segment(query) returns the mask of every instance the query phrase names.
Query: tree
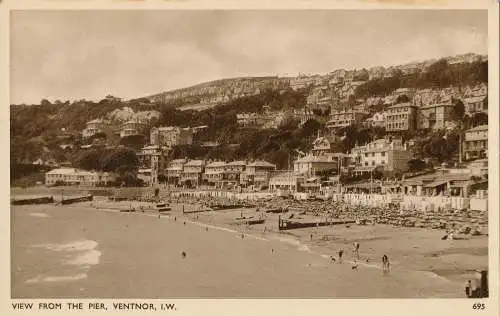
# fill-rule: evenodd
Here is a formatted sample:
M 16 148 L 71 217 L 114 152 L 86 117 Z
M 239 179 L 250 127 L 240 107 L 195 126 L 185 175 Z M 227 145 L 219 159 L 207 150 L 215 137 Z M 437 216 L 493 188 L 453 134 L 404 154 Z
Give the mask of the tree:
M 121 145 L 132 148 L 138 150 L 143 147 L 146 143 L 146 137 L 143 135 L 130 135 L 132 136 L 128 136 L 121 138 L 120 143 Z
M 78 155 L 77 154 L 76 160 L 74 163 L 77 168 L 87 170 L 101 170 L 101 164 L 100 166 L 99 161 L 101 154 L 96 150 L 89 150 L 83 152 Z
M 410 102 L 410 98 L 405 94 L 401 95 L 399 95 L 396 100 L 396 103 L 405 103 Z
M 451 115 L 452 120 L 458 122 L 458 121 L 462 121 L 465 113 L 465 108 L 464 103 L 460 100 L 454 100 L 454 103 Z
M 412 172 L 421 171 L 425 169 L 426 167 L 426 162 L 420 159 L 412 159 L 408 161 L 408 166 L 410 171 Z
M 143 180 L 138 178 L 137 177 L 133 172 L 126 172 L 122 174 L 121 174 L 117 177 L 116 181 L 119 185 L 123 185 L 127 187 L 131 187 L 144 186 L 145 184 Z
M 478 112 L 473 115 L 470 120 L 470 127 L 475 127 L 481 125 L 487 125 L 488 123 L 488 116 L 487 114 L 482 112 Z
M 356 73 L 355 80 L 358 81 L 365 81 L 369 80 L 369 73 L 367 69 L 364 68 L 362 69 Z
M 122 173 L 126 171 L 132 171 L 137 170 L 138 164 L 138 160 L 136 155 L 134 151 L 130 149 L 126 148 L 117 148 L 115 149 L 109 150 L 108 149 L 106 153 L 102 154 L 99 160 L 101 170 L 109 172 L 113 172 L 118 171 Z
M 309 119 L 303 124 L 301 130 L 301 134 L 303 137 L 307 137 L 315 135 L 320 128 L 321 130 L 322 125 L 317 121 L 313 119 Z
M 52 105 L 51 102 L 46 99 L 42 99 L 40 103 L 41 106 L 46 107 L 46 106 L 50 106 Z

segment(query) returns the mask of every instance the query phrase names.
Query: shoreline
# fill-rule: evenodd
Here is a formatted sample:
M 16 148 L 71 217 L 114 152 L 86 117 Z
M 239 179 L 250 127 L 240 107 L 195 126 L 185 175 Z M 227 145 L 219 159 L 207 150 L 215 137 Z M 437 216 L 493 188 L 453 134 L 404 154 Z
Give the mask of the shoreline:
M 351 252 L 348 248 L 354 239 L 363 242 L 377 241 L 377 237 L 373 238 L 343 238 L 347 241 L 329 244 L 330 239 L 322 240 L 325 235 L 328 237 L 330 227 L 308 228 L 293 229 L 281 231 L 277 230 L 277 224 L 269 226 L 266 218 L 266 224 L 249 225 L 230 223 L 220 218 L 230 213 L 235 215 L 243 211 L 251 212 L 253 209 L 231 209 L 188 214 L 180 213 L 180 204 L 174 204 L 177 211 L 172 210 L 166 214 L 160 214 L 161 218 L 168 221 L 177 216 L 177 220 L 183 219 L 186 223 L 203 228 L 207 228 L 239 235 L 263 241 L 278 241 L 296 248 L 296 251 L 303 251 L 327 259 L 333 257 L 337 259 L 337 251 L 332 247 L 340 245 L 346 254 Z M 408 268 L 397 261 L 391 264 L 391 270 L 426 273 L 450 282 L 456 282 L 457 277 L 467 275 L 467 269 L 457 269 L 453 270 L 447 269 L 422 269 Z M 410 233 L 414 232 L 422 234 L 442 235 L 442 232 L 426 228 L 396 227 L 386 224 L 376 224 L 377 227 L 395 233 L 399 232 Z M 375 269 L 382 270 L 382 264 L 377 259 L 371 260 L 374 252 L 368 252 L 358 260 L 353 259 L 348 260 L 344 257 L 343 262 Z M 146 211 L 142 212 L 137 210 L 133 212 L 129 212 L 130 216 L 139 215 L 153 217 L 157 217 L 156 213 Z M 113 213 L 121 212 L 116 209 L 94 208 L 98 210 L 109 211 Z M 446 249 L 434 253 L 446 254 Z M 313 234 L 313 240 L 306 239 Z M 340 225 L 340 229 L 350 225 Z M 271 216 L 273 220 L 277 221 L 276 216 Z M 263 226 L 272 227 L 263 230 Z M 474 239 L 480 240 L 484 235 Z M 367 226 L 357 226 L 362 229 Z M 173 212 L 178 212 L 174 217 Z M 337 230 L 334 225 L 333 230 Z M 369 261 L 365 262 L 367 257 Z M 363 251 L 359 252 L 363 255 Z
M 106 230 L 110 229 L 116 241 L 111 244 L 124 248 L 124 241 L 134 237 L 128 235 L 128 229 L 141 229 L 143 236 L 137 236 L 146 244 L 158 238 L 144 224 L 172 228 L 163 232 L 189 248 L 197 248 L 203 245 L 204 236 L 217 239 L 219 246 L 207 244 L 207 248 L 229 246 L 236 254 L 228 253 L 228 262 L 218 260 L 218 264 L 230 269 L 231 262 L 242 260 L 236 253 L 244 257 L 255 251 L 258 259 L 250 259 L 252 267 L 248 272 L 232 271 L 233 278 L 246 280 L 252 289 L 238 288 L 236 297 L 261 296 L 266 297 L 270 295 L 266 290 L 254 289 L 247 273 L 251 271 L 258 273 L 264 271 L 259 261 L 281 261 L 280 268 L 288 271 L 273 277 L 291 285 L 295 283 L 286 276 L 311 272 L 315 283 L 309 285 L 311 293 L 305 294 L 294 288 L 285 290 L 279 297 L 324 297 L 324 288 L 341 286 L 324 284 L 324 278 L 331 278 L 330 273 L 334 273 L 336 278 L 357 280 L 360 276 L 383 283 L 390 293 L 381 293 L 379 289 L 360 289 L 356 286 L 344 284 L 349 290 L 334 290 L 342 297 L 421 297 L 462 297 L 463 285 L 467 279 L 474 278 L 467 270 L 488 268 L 487 236 L 476 236 L 466 240 L 439 240 L 444 231 L 421 228 L 395 227 L 386 224 L 366 225 L 344 225 L 294 229 L 283 231 L 278 230 L 278 214 L 264 213 L 265 223 L 253 225 L 236 224 L 236 219 L 242 217 L 250 218 L 262 213 L 253 208 L 229 209 L 186 214 L 182 213 L 182 203 L 171 203 L 172 210 L 160 215 L 152 209 L 154 203 L 124 201 L 116 202 L 98 199 L 93 201 L 64 206 L 45 205 L 29 206 L 11 206 L 11 214 L 16 218 L 29 215 L 30 221 L 50 222 L 63 215 L 71 224 L 66 229 L 78 224 L 77 220 L 93 223 L 104 216 L 108 226 L 96 225 L 103 228 L 93 231 L 93 235 L 86 235 L 87 225 L 83 230 L 87 239 L 100 238 L 108 239 Z M 354 264 L 351 249 L 353 241 L 360 242 L 360 259 L 355 261 L 359 269 L 359 276 L 350 269 Z M 380 259 L 383 254 L 389 254 L 391 267 L 387 280 L 383 278 Z M 185 297 L 192 297 L 194 292 L 203 297 L 212 295 L 204 290 L 190 288 L 186 285 L 180 285 Z M 108 268 L 102 262 L 89 270 L 89 279 L 67 282 L 76 283 L 95 282 L 92 271 Z M 225 293 L 223 297 L 230 295 L 224 291 L 234 286 L 218 281 L 213 281 L 218 293 Z M 130 212 L 120 212 L 132 206 L 150 205 L 150 210 Z M 343 264 L 330 262 L 330 256 L 337 258 L 338 249 L 344 249 Z M 175 234 L 201 236 L 191 241 L 178 239 Z M 114 226 L 121 222 L 129 223 L 123 235 Z M 412 294 L 416 283 L 426 288 L 422 293 Z M 194 210 L 203 200 L 183 205 Z M 158 241 L 166 244 L 167 249 L 176 248 L 175 244 Z M 103 260 L 109 255 L 104 242 Z M 276 251 L 277 259 L 265 258 Z M 243 248 L 233 248 L 231 244 L 241 244 Z M 393 286 L 403 289 L 394 292 Z M 407 280 L 408 284 L 401 284 L 403 278 Z M 208 259 L 199 258 L 200 264 Z M 19 284 L 21 290 L 28 285 Z M 144 260 L 145 265 L 155 264 Z M 60 236 L 55 234 L 54 239 L 59 240 Z M 76 233 L 70 232 L 63 235 L 72 235 Z M 52 214 L 62 214 L 52 218 Z M 24 224 L 16 220 L 18 226 Z M 192 271 L 195 275 L 202 272 Z M 122 251 L 131 251 L 126 247 Z M 185 220 L 187 228 L 183 229 Z M 203 279 L 209 276 L 200 275 Z M 179 295 L 173 292 L 169 295 Z

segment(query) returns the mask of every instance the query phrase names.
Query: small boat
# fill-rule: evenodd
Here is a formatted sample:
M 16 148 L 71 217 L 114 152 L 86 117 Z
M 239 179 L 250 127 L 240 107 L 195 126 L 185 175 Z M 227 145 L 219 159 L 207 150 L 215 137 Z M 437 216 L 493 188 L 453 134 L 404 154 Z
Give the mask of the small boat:
M 171 211 L 172 209 L 168 204 L 164 203 L 158 203 L 160 204 L 156 204 L 156 210 L 159 212 L 164 212 Z
M 251 220 L 247 220 L 246 223 L 248 225 L 263 224 L 265 221 L 265 219 L 249 219 Z

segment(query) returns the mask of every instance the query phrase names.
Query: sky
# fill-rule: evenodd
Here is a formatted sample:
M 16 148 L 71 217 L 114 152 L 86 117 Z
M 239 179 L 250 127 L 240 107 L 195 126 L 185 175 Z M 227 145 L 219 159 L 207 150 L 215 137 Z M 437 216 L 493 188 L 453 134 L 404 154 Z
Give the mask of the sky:
M 11 13 L 10 66 L 11 104 L 38 104 L 41 99 L 58 100 L 99 100 L 108 94 L 126 99 L 141 97 L 216 79 L 244 76 L 293 75 L 300 73 L 327 73 L 340 68 L 349 69 L 376 66 L 387 66 L 472 52 L 487 55 L 487 11 L 457 10 L 360 10 L 352 11 L 332 10 L 304 11 L 252 10 L 230 11 L 75 11 L 15 11 Z

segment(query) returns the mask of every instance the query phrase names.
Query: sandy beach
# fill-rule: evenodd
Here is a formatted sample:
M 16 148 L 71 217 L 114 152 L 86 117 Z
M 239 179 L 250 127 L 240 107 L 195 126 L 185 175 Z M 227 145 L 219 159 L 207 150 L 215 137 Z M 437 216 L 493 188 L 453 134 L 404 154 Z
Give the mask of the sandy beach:
M 469 270 L 487 268 L 487 236 L 475 236 L 467 240 L 441 240 L 442 231 L 414 228 L 397 228 L 385 225 L 362 226 L 352 225 L 290 230 L 280 234 L 277 230 L 277 214 L 267 215 L 265 224 L 247 226 L 234 224 L 234 218 L 255 216 L 255 209 L 213 211 L 201 213 L 182 214 L 182 205 L 172 204 L 173 210 L 159 218 L 155 212 L 119 212 L 120 208 L 127 209 L 131 202 L 109 202 L 100 200 L 66 206 L 43 205 L 29 206 L 13 206 L 11 210 L 12 232 L 12 298 L 78 297 L 123 298 L 400 298 L 462 298 L 464 281 L 475 277 Z M 353 270 L 352 244 L 356 241 L 360 243 L 360 257 L 357 261 L 358 271 Z M 383 274 L 380 258 L 384 254 L 390 255 L 392 271 Z M 331 263 L 330 256 L 336 256 L 339 249 L 344 249 L 344 263 Z M 196 206 L 184 205 L 185 210 L 194 210 Z M 186 258 L 181 257 L 181 251 L 186 251 Z

